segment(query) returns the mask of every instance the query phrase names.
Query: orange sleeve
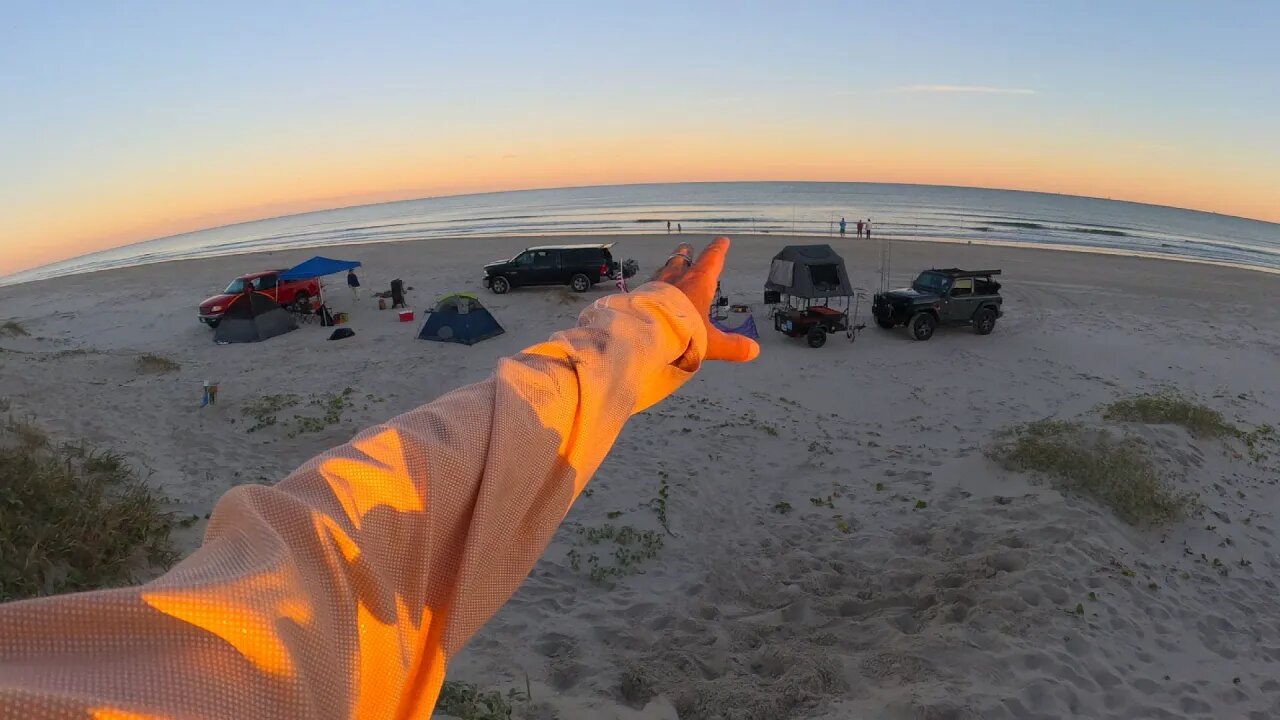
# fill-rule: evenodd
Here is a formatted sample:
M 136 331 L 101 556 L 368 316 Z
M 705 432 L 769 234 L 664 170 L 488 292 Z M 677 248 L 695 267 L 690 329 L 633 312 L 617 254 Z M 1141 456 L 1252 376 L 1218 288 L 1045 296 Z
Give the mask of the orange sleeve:
M 600 464 L 628 417 L 667 396 L 691 376 L 704 356 L 707 335 L 700 314 L 679 290 L 661 283 L 651 283 L 630 294 L 605 297 L 584 311 L 577 326 L 498 364 L 494 375 L 371 429 L 308 462 L 274 487 L 244 486 L 229 491 L 216 505 L 202 547 L 162 577 L 144 586 L 51 597 L 0 605 L 0 718 L 389 718 L 428 717 L 444 677 L 446 663 L 523 581 L 576 497 Z

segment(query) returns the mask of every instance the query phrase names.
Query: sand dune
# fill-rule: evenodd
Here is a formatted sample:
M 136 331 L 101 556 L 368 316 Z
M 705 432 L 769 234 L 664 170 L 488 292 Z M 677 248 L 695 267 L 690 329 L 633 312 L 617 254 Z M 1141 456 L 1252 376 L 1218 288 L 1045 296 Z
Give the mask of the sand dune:
M 516 702 L 516 717 L 620 720 L 814 718 L 1266 718 L 1280 716 L 1280 611 L 1276 603 L 1276 462 L 1231 439 L 1196 437 L 1180 426 L 1106 423 L 1098 408 L 1122 395 L 1176 386 L 1248 429 L 1280 418 L 1280 313 L 1275 276 L 1219 267 L 1013 248 L 905 243 L 893 248 L 896 285 L 926 266 L 1003 266 L 1007 314 L 990 337 L 946 329 L 924 344 L 871 326 L 852 344 L 836 338 L 817 351 L 773 332 L 757 304 L 764 355 L 750 366 L 706 368 L 676 396 L 634 419 L 526 583 L 454 663 L 449 677 L 496 690 L 531 688 L 533 698 Z M 496 360 L 569 324 L 591 298 L 548 288 L 481 296 L 508 334 L 470 348 L 414 340 L 420 321 L 402 325 L 367 299 L 351 312 L 356 338 L 327 343 L 328 330 L 312 326 L 259 345 L 217 347 L 195 319 L 195 303 L 239 272 L 288 265 L 309 256 L 304 251 L 157 265 L 0 289 L 0 320 L 20 319 L 30 336 L 0 336 L 0 395 L 57 435 L 108 444 L 125 452 L 182 511 L 202 518 L 217 497 L 234 484 L 277 480 L 308 457 L 371 424 L 487 374 Z M 1186 518 L 1159 529 L 1135 528 L 1092 500 L 1061 492 L 1042 479 L 1004 469 L 985 455 L 1001 429 L 1046 418 L 1078 421 L 1143 438 L 1174 490 L 1195 494 L 1199 504 Z M 480 265 L 531 243 L 507 239 L 370 245 L 325 252 L 363 260 L 366 287 L 404 277 L 420 312 L 437 293 L 479 291 Z M 769 260 L 785 237 L 736 238 L 723 284 L 736 302 L 758 303 Z M 878 246 L 838 239 L 856 285 L 877 287 Z M 614 252 L 651 270 L 670 250 L 667 237 L 625 237 Z M 148 351 L 179 361 L 175 373 L 142 373 L 135 358 Z M 336 396 L 343 408 L 333 424 L 299 421 Z M 221 381 L 219 405 L 199 409 L 200 383 Z M 179 538 L 187 551 L 198 542 L 202 519 Z M 339 310 L 352 304 L 338 277 L 332 297 Z M 264 396 L 294 394 L 271 412 Z

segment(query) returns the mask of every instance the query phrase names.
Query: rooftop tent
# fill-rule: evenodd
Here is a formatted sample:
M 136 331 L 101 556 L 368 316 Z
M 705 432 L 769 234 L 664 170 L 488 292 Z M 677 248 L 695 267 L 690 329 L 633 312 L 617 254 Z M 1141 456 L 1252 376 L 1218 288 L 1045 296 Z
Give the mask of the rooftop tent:
M 784 247 L 773 259 L 765 288 L 796 297 L 808 299 L 847 296 L 853 293 L 843 259 L 827 244 L 815 245 L 793 245 Z
M 316 256 L 280 274 L 279 279 L 285 281 L 304 279 L 339 273 L 361 266 L 361 262 L 330 259 L 320 256 Z
M 227 307 L 217 327 L 213 340 L 219 344 L 253 342 L 258 342 L 297 329 L 297 321 L 293 316 L 265 294 L 257 292 L 239 294 Z
M 475 296 L 460 293 L 442 297 L 428 316 L 418 336 L 419 339 L 458 343 L 469 345 L 503 334 L 504 330 Z

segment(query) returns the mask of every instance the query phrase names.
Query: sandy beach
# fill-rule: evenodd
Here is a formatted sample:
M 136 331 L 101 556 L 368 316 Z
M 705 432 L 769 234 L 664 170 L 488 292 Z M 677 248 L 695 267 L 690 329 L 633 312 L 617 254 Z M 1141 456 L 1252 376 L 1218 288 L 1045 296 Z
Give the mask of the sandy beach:
M 1062 493 L 1040 478 L 1004 469 L 984 453 L 1004 428 L 1048 418 L 1101 423 L 1099 407 L 1125 395 L 1176 388 L 1246 429 L 1280 420 L 1280 277 L 1259 272 L 1170 261 L 1007 247 L 910 242 L 892 244 L 893 287 L 929 266 L 1002 267 L 1006 314 L 990 337 L 948 328 L 926 343 L 870 325 L 852 344 L 837 336 L 819 350 L 773 332 L 760 296 L 770 259 L 788 237 L 735 237 L 722 285 L 734 303 L 750 303 L 761 332 L 762 356 L 749 366 L 708 366 L 675 396 L 633 419 L 523 587 L 452 664 L 449 676 L 489 690 L 531 692 L 514 716 L 550 720 L 762 720 L 776 718 L 1280 718 L 1280 615 L 1275 511 L 1280 505 L 1275 459 L 1250 456 L 1235 439 L 1197 437 L 1172 424 L 1116 426 L 1147 441 L 1171 484 L 1199 499 L 1189 516 L 1157 529 L 1135 527 L 1090 499 Z M 489 374 L 497 360 L 572 324 L 582 308 L 613 285 L 576 296 L 561 288 L 520 289 L 500 297 L 483 290 L 481 265 L 557 238 L 510 238 L 375 244 L 165 263 L 0 288 L 0 321 L 19 320 L 29 335 L 0 335 L 0 396 L 56 438 L 83 440 L 123 452 L 193 525 L 175 532 L 184 554 L 198 545 L 212 503 L 234 484 L 276 481 L 313 455 L 374 424 Z M 329 343 L 329 329 L 313 325 L 263 343 L 219 347 L 196 317 L 196 304 L 240 273 L 294 265 L 316 253 L 363 261 L 364 300 L 354 303 L 339 275 L 326 280 L 332 307 L 349 312 L 356 337 Z M 507 333 L 471 347 L 415 339 L 433 298 L 455 290 L 477 293 Z M 879 242 L 832 238 L 857 287 L 878 288 Z M 635 258 L 646 276 L 668 255 L 675 237 L 616 237 L 615 258 Z M 404 278 L 416 319 L 404 324 L 369 296 Z M 617 559 L 616 529 L 632 528 L 645 552 Z M 136 359 L 149 352 L 178 362 L 172 372 L 141 371 Z M 218 405 L 199 408 L 203 381 L 219 382 Z

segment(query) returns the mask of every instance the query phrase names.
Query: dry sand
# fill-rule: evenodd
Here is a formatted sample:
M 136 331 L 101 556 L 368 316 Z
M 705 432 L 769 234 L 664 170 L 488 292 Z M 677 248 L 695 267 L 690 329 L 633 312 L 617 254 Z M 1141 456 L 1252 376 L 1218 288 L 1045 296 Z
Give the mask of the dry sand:
M 895 286 L 925 266 L 996 266 L 1005 269 L 1006 316 L 990 337 L 946 329 L 924 344 L 870 326 L 853 345 L 837 337 L 818 351 L 773 332 L 758 302 L 769 259 L 786 237 L 737 238 L 723 282 L 734 301 L 755 303 L 764 354 L 751 366 L 707 368 L 670 400 L 633 419 L 527 582 L 454 663 L 449 676 L 498 690 L 532 688 L 532 703 L 517 703 L 517 717 L 574 718 L 1266 718 L 1280 716 L 1280 608 L 1277 604 L 1276 471 L 1237 454 L 1220 440 L 1196 440 L 1177 427 L 1140 427 L 1179 487 L 1198 493 L 1204 510 L 1163 530 L 1136 530 L 1089 500 L 1064 495 L 1035 479 L 1001 470 L 981 453 L 999 428 L 1043 418 L 1095 417 L 1099 405 L 1126 393 L 1176 385 L 1246 425 L 1276 422 L 1280 405 L 1280 277 L 1174 262 L 998 247 L 901 243 L 893 251 Z M 585 304 L 611 287 L 576 296 L 555 287 L 481 296 L 508 333 L 473 347 L 417 341 L 422 312 L 440 292 L 482 291 L 480 266 L 535 241 L 502 239 L 372 245 L 321 251 L 362 260 L 366 293 L 399 276 L 412 286 L 418 321 L 402 325 L 367 298 L 352 313 L 353 339 L 327 343 L 328 330 L 313 326 L 258 345 L 216 346 L 195 319 L 195 304 L 239 272 L 292 265 L 308 251 L 162 264 L 0 289 L 0 320 L 21 319 L 31 336 L 0 337 L 0 395 L 58 436 L 122 449 L 182 511 L 201 517 L 235 483 L 277 480 L 301 462 L 362 428 L 487 374 L 495 360 L 570 324 Z M 608 524 L 656 533 L 663 546 L 633 574 L 596 583 L 589 578 L 590 554 L 613 566 L 614 542 L 590 543 L 588 530 Z M 878 246 L 848 238 L 831 243 L 846 257 L 855 285 L 877 287 Z M 280 410 L 277 424 L 250 432 L 244 406 L 276 392 L 298 394 L 300 405 Z M 650 270 L 669 252 L 671 237 L 627 236 L 614 251 Z M 323 414 L 307 402 L 352 388 L 339 422 L 309 433 L 293 416 Z M 148 351 L 182 363 L 175 373 L 140 373 L 134 361 Z M 198 409 L 201 380 L 221 381 L 219 405 Z M 329 281 L 338 310 L 352 305 L 337 275 Z M 203 518 L 178 538 L 188 551 L 199 541 Z M 658 513 L 664 484 L 666 529 Z

